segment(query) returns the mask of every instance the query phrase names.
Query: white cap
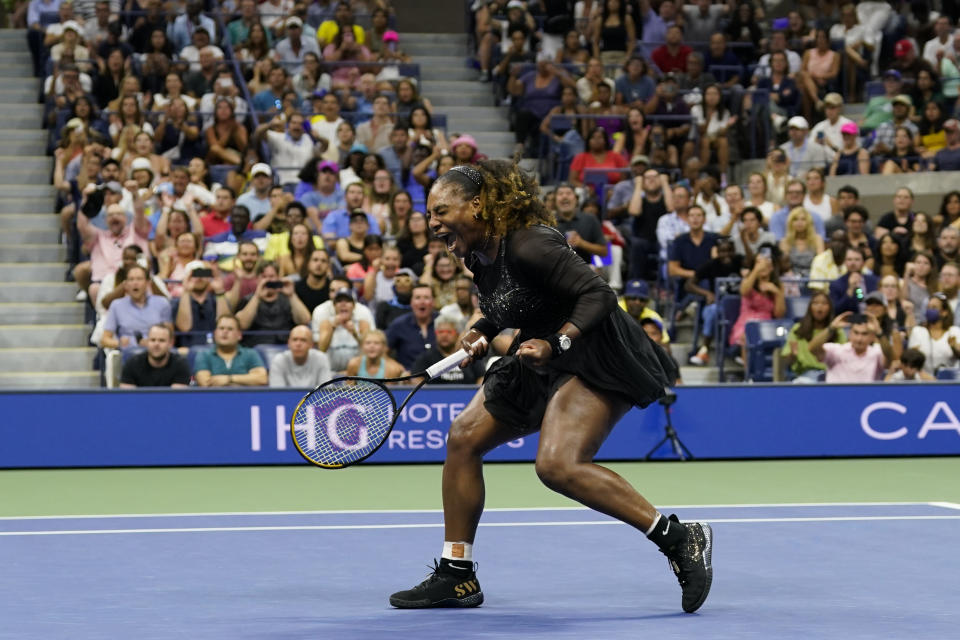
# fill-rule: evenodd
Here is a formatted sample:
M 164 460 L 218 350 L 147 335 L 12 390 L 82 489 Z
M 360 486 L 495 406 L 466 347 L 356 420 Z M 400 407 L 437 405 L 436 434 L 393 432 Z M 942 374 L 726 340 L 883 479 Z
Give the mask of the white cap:
M 148 158 L 137 158 L 132 161 L 130 167 L 130 171 L 131 177 L 134 172 L 141 170 L 145 170 L 150 172 L 151 176 L 155 173 L 154 172 L 151 162 Z
M 520 0 L 509 0 L 506 6 L 507 9 L 511 9 L 515 8 L 526 9 L 525 3 Z
M 794 128 L 806 130 L 810 128 L 807 120 L 801 116 L 794 116 L 789 119 L 787 124 L 788 128 Z
M 79 23 L 73 20 L 66 20 L 62 25 L 62 30 L 65 31 L 68 29 L 74 30 L 73 31 L 78 34 L 81 32 L 81 27 Z
M 188 263 L 185 267 L 185 273 L 191 276 L 195 269 L 209 268 L 209 265 L 205 262 L 201 260 L 193 260 Z
M 291 16 L 286 20 L 285 25 L 286 27 L 290 27 L 294 25 L 301 27 L 303 26 L 303 22 L 299 17 L 295 16 Z
M 272 177 L 272 170 L 269 164 L 263 163 L 257 163 L 252 166 L 250 174 L 252 178 L 259 174 L 264 174 Z

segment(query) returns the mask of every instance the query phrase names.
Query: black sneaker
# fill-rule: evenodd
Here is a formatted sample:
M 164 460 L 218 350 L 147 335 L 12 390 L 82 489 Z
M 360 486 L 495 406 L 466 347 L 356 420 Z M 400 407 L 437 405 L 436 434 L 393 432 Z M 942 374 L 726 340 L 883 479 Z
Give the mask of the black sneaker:
M 472 562 L 465 562 L 461 571 L 455 571 L 462 568 L 452 563 L 442 562 L 438 564 L 435 560 L 433 571 L 424 581 L 411 589 L 395 593 L 390 596 L 390 604 L 398 608 L 476 607 L 483 603 L 484 598 Z
M 682 607 L 685 612 L 691 613 L 697 610 L 707 598 L 711 587 L 713 571 L 711 562 L 713 541 L 712 529 L 707 523 L 682 523 L 686 530 L 687 534 L 683 542 L 669 552 L 663 551 L 667 556 L 669 565 L 677 577 L 682 590 Z M 676 515 L 670 515 L 669 519 L 680 524 Z

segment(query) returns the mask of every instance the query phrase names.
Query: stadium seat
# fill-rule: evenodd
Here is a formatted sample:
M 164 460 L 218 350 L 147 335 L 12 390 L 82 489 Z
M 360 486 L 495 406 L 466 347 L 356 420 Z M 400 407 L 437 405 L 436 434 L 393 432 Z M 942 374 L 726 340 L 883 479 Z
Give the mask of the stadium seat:
M 768 382 L 773 381 L 773 353 L 782 347 L 794 322 L 791 318 L 765 321 L 750 321 L 745 326 L 745 336 L 747 348 L 746 379 L 756 382 Z
M 809 306 L 810 298 L 809 296 L 794 296 L 785 298 L 786 308 L 786 312 L 784 317 L 798 321 L 800 319 L 806 314 L 807 308 Z
M 287 349 L 287 346 L 282 344 L 258 344 L 254 348 L 264 362 L 265 366 L 269 372 L 271 361 L 276 354 L 281 353 Z
M 960 368 L 940 368 L 936 373 L 936 377 L 938 380 L 953 381 L 960 380 Z
M 210 345 L 203 344 L 199 345 L 190 346 L 187 354 L 187 358 L 191 373 L 195 372 L 195 362 L 198 354 L 203 351 L 213 348 Z

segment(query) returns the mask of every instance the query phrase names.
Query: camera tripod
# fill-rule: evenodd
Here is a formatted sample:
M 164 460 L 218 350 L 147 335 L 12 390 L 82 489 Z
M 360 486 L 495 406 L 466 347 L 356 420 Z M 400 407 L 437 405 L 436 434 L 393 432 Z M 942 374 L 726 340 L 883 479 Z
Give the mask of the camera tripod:
M 694 459 L 693 455 L 680 439 L 675 428 L 673 427 L 671 417 L 671 406 L 677 401 L 677 395 L 668 389 L 666 395 L 658 400 L 658 404 L 663 405 L 666 422 L 664 428 L 665 432 L 665 436 L 650 449 L 645 456 L 644 460 L 648 461 L 652 459 L 653 454 L 665 444 L 669 442 L 676 458 L 683 460 Z

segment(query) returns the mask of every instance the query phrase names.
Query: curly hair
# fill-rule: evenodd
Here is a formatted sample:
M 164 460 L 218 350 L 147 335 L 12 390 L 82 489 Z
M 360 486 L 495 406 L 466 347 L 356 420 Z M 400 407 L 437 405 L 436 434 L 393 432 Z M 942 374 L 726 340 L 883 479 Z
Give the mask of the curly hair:
M 487 159 L 468 167 L 463 173 L 455 167 L 436 180 L 434 187 L 450 184 L 458 188 L 465 200 L 471 200 L 476 197 L 480 197 L 481 207 L 480 216 L 493 234 L 503 236 L 516 229 L 528 228 L 536 224 L 556 225 L 555 215 L 548 211 L 539 197 L 540 188 L 536 178 L 525 172 L 512 160 Z M 470 174 L 472 168 L 480 177 L 479 184 Z

